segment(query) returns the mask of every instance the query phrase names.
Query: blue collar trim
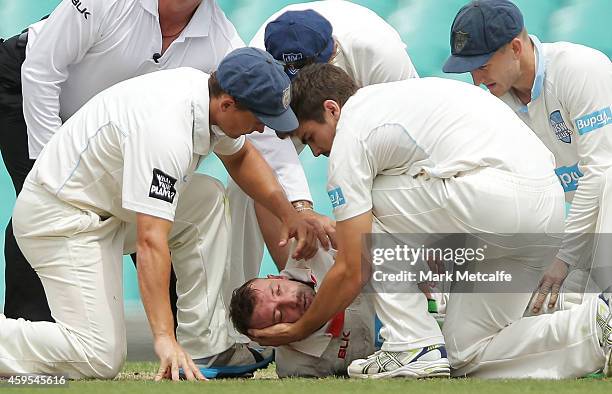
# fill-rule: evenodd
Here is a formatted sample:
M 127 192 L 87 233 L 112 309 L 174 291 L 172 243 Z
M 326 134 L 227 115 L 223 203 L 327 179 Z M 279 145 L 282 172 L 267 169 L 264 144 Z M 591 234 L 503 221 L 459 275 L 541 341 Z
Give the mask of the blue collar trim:
M 531 102 L 535 101 L 542 94 L 544 82 L 544 77 L 546 69 L 546 61 L 545 61 L 542 49 L 542 45 L 539 39 L 534 35 L 529 35 L 534 45 L 534 50 L 537 62 L 535 75 L 534 82 L 531 92 Z M 528 109 L 527 105 L 523 105 L 519 108 L 519 112 L 527 113 Z

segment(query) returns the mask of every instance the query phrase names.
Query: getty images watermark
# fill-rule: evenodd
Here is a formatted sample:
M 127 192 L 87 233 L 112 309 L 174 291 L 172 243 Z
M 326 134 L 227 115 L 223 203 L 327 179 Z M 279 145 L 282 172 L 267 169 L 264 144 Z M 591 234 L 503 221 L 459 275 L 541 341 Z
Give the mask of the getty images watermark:
M 562 243 L 567 244 L 568 240 L 565 234 L 369 234 L 364 237 L 364 248 L 362 253 L 362 273 L 371 279 L 363 291 L 377 293 L 409 293 L 420 292 L 419 284 L 432 281 L 438 287 L 456 293 L 531 293 L 537 288 L 544 271 L 554 260 Z M 578 287 L 585 289 L 599 278 L 612 278 L 612 234 L 599 234 L 594 238 L 592 234 L 586 234 L 575 241 L 587 244 L 611 245 L 610 251 L 598 256 L 598 260 L 605 263 L 592 263 L 592 267 L 584 271 Z M 585 249 L 584 258 L 587 260 L 592 253 Z M 589 260 L 582 266 L 591 267 Z
M 455 267 L 460 267 L 467 263 L 481 263 L 485 261 L 486 257 L 487 244 L 477 248 L 465 247 L 428 247 L 421 245 L 415 248 L 404 244 L 388 248 L 380 247 L 371 249 L 372 263 L 374 267 L 380 267 L 386 264 L 403 264 L 414 268 L 420 262 L 422 266 L 426 261 L 428 269 L 404 269 L 396 270 L 374 269 L 372 273 L 372 280 L 376 282 L 413 282 L 417 283 L 426 282 L 458 282 L 462 281 L 471 282 L 512 282 L 512 275 L 504 270 L 497 270 L 493 272 L 471 272 L 467 270 L 438 270 L 434 268 L 445 267 L 447 262 L 454 262 Z

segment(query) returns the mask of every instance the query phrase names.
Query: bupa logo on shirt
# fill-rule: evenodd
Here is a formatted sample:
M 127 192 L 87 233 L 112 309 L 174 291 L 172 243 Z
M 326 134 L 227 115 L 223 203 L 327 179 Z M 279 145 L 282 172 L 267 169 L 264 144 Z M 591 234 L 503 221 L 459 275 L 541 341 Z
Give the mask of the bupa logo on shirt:
M 578 182 L 580 178 L 583 174 L 578 167 L 578 163 L 571 166 L 563 166 L 556 169 L 555 168 L 555 172 L 558 177 L 565 192 L 569 192 L 577 190 L 578 186 Z
M 339 187 L 338 187 L 334 189 L 329 191 L 328 190 L 328 194 L 332 204 L 332 206 L 334 209 L 346 203 L 346 201 L 341 188 Z
M 158 169 L 154 167 L 153 172 L 153 178 L 150 187 L 149 193 L 149 197 L 155 198 L 161 200 L 172 203 L 176 194 L 175 184 L 177 180 L 169 175 Z
M 560 111 L 556 110 L 550 114 L 549 119 L 550 124 L 558 139 L 565 143 L 571 143 L 571 138 L 572 132 L 567 126 L 563 119 Z
M 612 111 L 611 107 L 607 107 L 583 116 L 575 120 L 576 127 L 580 135 L 590 132 L 603 127 L 607 125 L 612 123 Z

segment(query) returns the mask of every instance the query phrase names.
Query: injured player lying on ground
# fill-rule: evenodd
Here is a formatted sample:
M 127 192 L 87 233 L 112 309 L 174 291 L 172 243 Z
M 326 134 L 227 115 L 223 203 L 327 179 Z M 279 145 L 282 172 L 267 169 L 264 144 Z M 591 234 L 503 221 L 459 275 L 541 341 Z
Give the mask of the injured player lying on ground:
M 366 300 L 364 296 L 360 294 L 344 312 L 337 315 L 317 331 L 303 340 L 276 348 L 276 371 L 279 377 L 299 376 L 304 377 L 320 377 L 334 375 L 346 375 L 346 369 L 353 360 L 365 357 L 375 351 L 375 314 L 373 308 Z M 317 286 L 323 281 L 325 275 L 333 264 L 335 252 L 320 248 L 316 256 L 306 262 L 290 259 L 285 269 L 277 276 L 251 279 L 233 292 L 230 307 L 231 318 L 238 331 L 245 335 L 250 328 L 263 328 L 282 322 L 295 322 L 302 316 L 313 300 Z
M 354 360 L 364 358 L 380 348 L 380 341 L 374 308 L 369 301 L 367 294 L 360 294 L 344 312 L 337 315 L 314 333 L 303 340 L 276 348 L 276 372 L 279 377 L 307 377 L 346 376 L 348 366 Z M 309 307 L 315 295 L 317 288 L 334 262 L 335 250 L 326 251 L 320 248 L 314 258 L 304 261 L 289 260 L 284 270 L 278 275 L 270 275 L 266 278 L 251 279 L 234 291 L 230 306 L 231 319 L 239 332 L 246 334 L 249 329 L 267 327 L 281 322 L 288 323 L 297 321 Z M 441 320 L 445 301 L 440 293 L 432 292 L 433 297 L 437 300 L 438 310 L 430 310 Z

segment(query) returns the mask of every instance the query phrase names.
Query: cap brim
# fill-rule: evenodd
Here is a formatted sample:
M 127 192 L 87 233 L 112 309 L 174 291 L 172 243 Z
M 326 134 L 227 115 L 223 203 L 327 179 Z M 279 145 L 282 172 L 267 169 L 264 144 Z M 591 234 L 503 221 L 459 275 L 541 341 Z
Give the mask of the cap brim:
M 448 58 L 443 67 L 443 71 L 446 73 L 463 73 L 470 72 L 482 66 L 493 56 L 494 52 L 482 55 L 468 56 L 459 56 L 453 55 Z
M 285 112 L 279 115 L 269 115 L 260 113 L 253 111 L 253 112 L 258 119 L 268 127 L 278 132 L 282 133 L 286 133 L 291 132 L 298 128 L 299 124 L 297 118 L 291 108 L 288 108 Z

